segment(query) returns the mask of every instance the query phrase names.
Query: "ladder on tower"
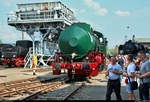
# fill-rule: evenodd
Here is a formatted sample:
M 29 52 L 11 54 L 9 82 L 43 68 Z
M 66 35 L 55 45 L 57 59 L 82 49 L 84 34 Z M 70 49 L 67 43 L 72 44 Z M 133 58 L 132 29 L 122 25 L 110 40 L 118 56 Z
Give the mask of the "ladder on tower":
M 32 61 L 33 53 L 33 49 L 34 48 L 30 47 L 28 52 L 25 58 L 24 59 L 25 63 L 26 62 L 24 66 L 25 69 L 27 67 L 32 68 Z

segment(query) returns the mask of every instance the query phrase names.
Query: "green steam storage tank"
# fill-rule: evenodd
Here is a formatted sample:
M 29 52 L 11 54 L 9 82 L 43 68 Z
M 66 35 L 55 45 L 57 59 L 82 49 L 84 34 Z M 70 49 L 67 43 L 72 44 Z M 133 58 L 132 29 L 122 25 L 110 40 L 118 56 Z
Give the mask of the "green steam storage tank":
M 67 57 L 71 57 L 71 54 L 74 53 L 78 55 L 74 58 L 77 59 L 81 59 L 85 57 L 86 57 L 87 53 L 90 51 L 104 51 L 105 53 L 106 49 L 105 50 L 106 46 L 106 41 L 104 41 L 103 34 L 99 32 L 95 31 L 93 31 L 93 30 L 89 24 L 83 23 L 75 23 L 73 24 L 69 27 L 64 30 L 60 35 L 58 40 L 58 44 L 61 52 L 63 54 Z M 99 40 L 102 39 L 102 41 Z

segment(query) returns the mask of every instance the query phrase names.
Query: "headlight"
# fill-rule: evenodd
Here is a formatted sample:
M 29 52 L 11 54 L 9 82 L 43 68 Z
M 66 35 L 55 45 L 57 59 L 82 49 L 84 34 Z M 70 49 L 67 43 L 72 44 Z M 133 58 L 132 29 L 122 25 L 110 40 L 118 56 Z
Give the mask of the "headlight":
M 62 60 L 62 57 L 59 58 Z
M 4 56 L 5 55 L 1 55 L 2 59 Z
M 13 57 L 16 57 L 16 55 L 13 55 Z
M 90 58 L 86 57 L 87 60 Z

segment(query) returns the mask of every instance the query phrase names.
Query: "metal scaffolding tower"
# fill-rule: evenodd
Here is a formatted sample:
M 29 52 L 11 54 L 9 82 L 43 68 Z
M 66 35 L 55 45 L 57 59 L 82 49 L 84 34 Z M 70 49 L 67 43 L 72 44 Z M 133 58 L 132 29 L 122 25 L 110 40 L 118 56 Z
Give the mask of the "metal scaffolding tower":
M 57 41 L 61 31 L 65 29 L 64 28 L 71 25 L 75 20 L 74 13 L 68 8 L 63 4 L 60 2 L 43 2 L 39 3 L 33 3 L 21 4 L 17 4 L 18 8 L 18 10 L 16 11 L 10 12 L 8 16 L 8 25 L 15 27 L 16 29 L 20 31 L 25 32 L 30 36 L 33 42 L 33 48 L 30 49 L 25 59 L 26 63 L 25 67 L 30 66 L 28 67 L 32 67 L 32 63 L 31 65 L 33 55 L 37 54 L 39 58 L 39 60 L 38 62 L 43 64 L 44 66 L 48 66 L 47 65 L 43 59 L 44 56 L 49 56 L 54 55 L 55 52 L 59 49 L 57 43 Z

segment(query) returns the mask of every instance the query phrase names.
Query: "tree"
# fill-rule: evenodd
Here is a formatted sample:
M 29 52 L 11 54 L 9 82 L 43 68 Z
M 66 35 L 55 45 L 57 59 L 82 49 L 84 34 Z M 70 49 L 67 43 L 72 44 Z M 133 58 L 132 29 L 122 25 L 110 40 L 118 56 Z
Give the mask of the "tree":
M 2 40 L 0 40 L 0 45 L 2 42 Z
M 116 49 L 111 49 L 107 48 L 107 54 L 114 56 L 116 56 L 118 53 L 114 50 Z

